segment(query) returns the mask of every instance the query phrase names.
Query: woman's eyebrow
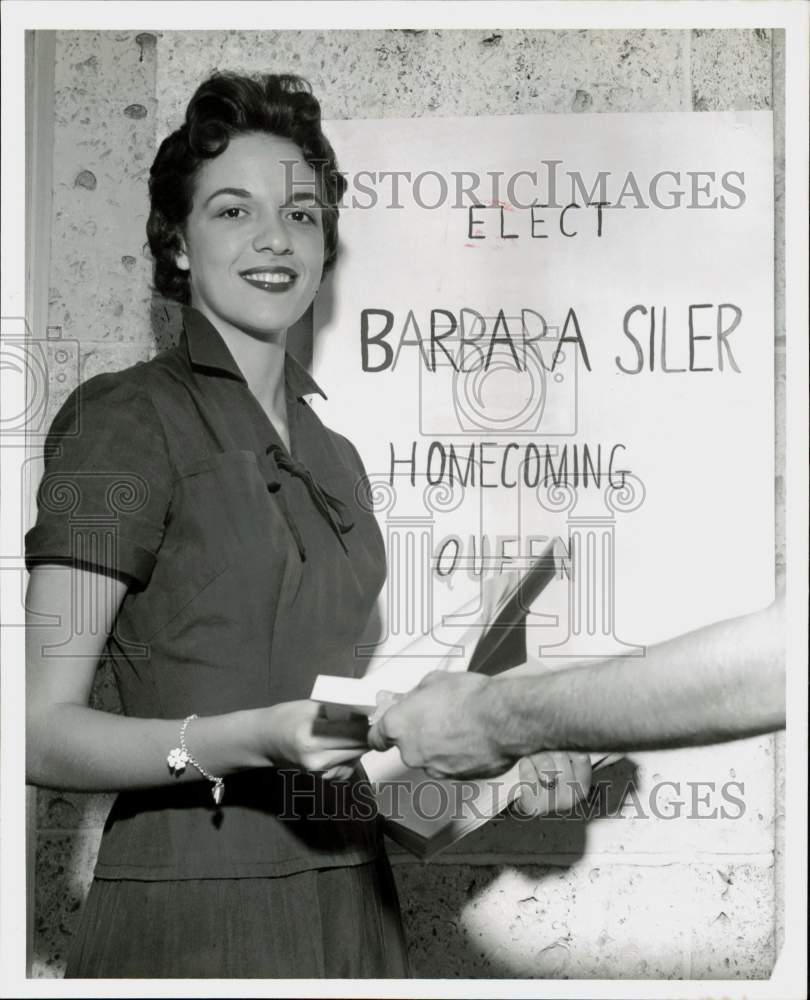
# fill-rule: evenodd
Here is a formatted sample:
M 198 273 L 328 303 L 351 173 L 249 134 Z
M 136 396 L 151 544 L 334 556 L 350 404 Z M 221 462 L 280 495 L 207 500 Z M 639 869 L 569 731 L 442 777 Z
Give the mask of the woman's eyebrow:
M 300 202 L 305 202 L 314 203 L 322 208 L 325 207 L 321 199 L 312 190 L 301 190 L 292 193 L 285 203 L 284 207 Z M 249 190 L 245 189 L 230 187 L 225 187 L 217 190 L 207 197 L 202 206 L 207 207 L 209 203 L 219 196 L 224 195 L 228 195 L 246 199 L 253 198 L 252 194 Z
M 245 189 L 227 187 L 216 190 L 204 201 L 204 206 L 206 206 L 215 198 L 220 195 L 226 194 L 242 198 L 251 198 L 252 196 L 251 192 Z
M 313 203 L 322 208 L 325 207 L 324 202 L 320 199 L 316 193 L 311 190 L 300 190 L 292 193 L 285 203 L 285 207 L 300 202 L 306 202 Z

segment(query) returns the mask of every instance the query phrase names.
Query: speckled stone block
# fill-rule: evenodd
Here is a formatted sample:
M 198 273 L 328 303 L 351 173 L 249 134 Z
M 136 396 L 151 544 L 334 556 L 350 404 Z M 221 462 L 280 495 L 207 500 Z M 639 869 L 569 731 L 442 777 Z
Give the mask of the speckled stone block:
M 105 822 L 115 795 L 105 794 L 87 794 L 43 789 L 39 789 L 37 795 L 37 826 L 40 833 L 62 832 L 88 828 L 101 829 Z M 42 871 L 42 877 L 47 876 L 47 871 Z
M 88 829 L 69 834 L 39 834 L 37 841 L 37 862 L 34 951 L 31 975 L 35 978 L 61 976 L 64 972 L 70 939 L 76 928 L 80 910 L 90 884 L 101 831 Z
M 65 336 L 83 341 L 123 341 L 148 342 L 151 262 L 144 250 L 148 203 L 147 190 L 148 172 L 155 150 L 155 83 L 156 37 L 145 32 L 57 32 L 55 91 L 54 177 L 49 324 L 62 326 Z
M 772 80 L 771 31 L 766 28 L 751 29 L 693 30 L 691 44 L 691 73 L 693 109 L 697 111 L 716 111 L 768 109 L 772 107 Z
M 698 908 L 692 928 L 691 965 L 693 977 L 709 979 L 741 978 L 766 979 L 770 975 L 776 957 L 774 924 L 764 916 L 774 913 L 774 881 L 772 868 L 743 864 L 725 865 L 721 863 L 715 867 L 699 867 L 692 872 L 692 878 L 696 880 L 700 897 L 705 903 Z
M 159 45 L 161 55 L 158 68 L 159 136 L 178 126 L 193 86 L 214 69 L 297 73 L 309 79 L 321 103 L 325 119 L 544 113 L 548 112 L 689 110 L 689 87 L 687 61 L 688 31 L 559 31 L 483 30 L 276 31 L 162 32 Z
M 570 868 L 489 866 L 398 866 L 395 870 L 409 940 L 412 964 L 418 977 L 483 977 L 675 979 L 698 978 L 760 978 L 768 975 L 774 960 L 771 924 L 758 916 L 772 907 L 771 868 L 746 865 L 676 865 L 649 868 L 611 863 L 595 864 L 586 858 Z
M 100 373 L 119 371 L 148 360 L 154 352 L 153 345 L 144 343 L 126 344 L 98 344 L 93 343 L 84 345 L 82 354 L 80 372 L 82 382 Z

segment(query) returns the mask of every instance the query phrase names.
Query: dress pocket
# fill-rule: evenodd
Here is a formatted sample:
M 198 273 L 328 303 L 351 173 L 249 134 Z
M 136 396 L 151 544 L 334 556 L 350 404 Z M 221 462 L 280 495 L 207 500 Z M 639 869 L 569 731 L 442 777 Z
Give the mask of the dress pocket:
M 176 480 L 181 481 L 193 478 L 208 473 L 216 473 L 220 470 L 244 464 L 258 467 L 258 459 L 256 453 L 250 450 L 233 450 L 211 454 L 179 468 Z
M 176 477 L 163 540 L 148 586 L 142 591 L 132 595 L 132 609 L 137 610 L 140 638 L 149 640 L 191 607 L 209 586 L 243 558 L 235 529 L 244 520 L 255 524 L 260 515 L 255 503 L 263 499 L 259 487 L 261 480 L 256 455 L 250 451 L 239 450 L 213 454 L 183 466 Z

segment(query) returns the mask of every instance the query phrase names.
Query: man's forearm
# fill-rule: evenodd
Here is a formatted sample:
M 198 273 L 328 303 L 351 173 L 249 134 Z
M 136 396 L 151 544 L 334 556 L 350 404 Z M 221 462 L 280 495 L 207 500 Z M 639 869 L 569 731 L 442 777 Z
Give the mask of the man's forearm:
M 721 741 L 773 730 L 785 725 L 782 605 L 778 603 L 756 614 L 715 624 L 649 648 L 644 658 L 617 658 L 541 675 L 496 678 L 488 687 L 486 715 L 493 734 L 507 752 L 519 756 L 543 749 L 619 750 L 648 749 Z

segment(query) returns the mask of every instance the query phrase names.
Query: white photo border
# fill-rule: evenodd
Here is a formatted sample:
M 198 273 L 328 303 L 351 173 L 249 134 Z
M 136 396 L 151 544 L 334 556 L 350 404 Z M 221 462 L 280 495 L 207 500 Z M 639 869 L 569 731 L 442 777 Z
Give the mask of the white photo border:
M 547 2 L 536 3 L 310 2 L 194 2 L 195 29 L 317 29 L 435 27 L 568 29 L 677 28 L 783 28 L 786 42 L 786 137 L 785 224 L 787 367 L 786 441 L 788 654 L 786 767 L 785 944 L 769 981 L 487 980 L 330 981 L 316 980 L 33 980 L 25 978 L 25 835 L 23 637 L 23 629 L 5 626 L 1 631 L 3 672 L 0 676 L 0 818 L 0 995 L 25 997 L 254 996 L 497 997 L 665 997 L 744 996 L 780 999 L 805 996 L 807 907 L 807 725 L 808 385 L 808 84 L 808 30 L 810 6 L 799 2 L 726 2 L 719 0 L 668 2 Z M 182 2 L 51 2 L 6 0 L 2 5 L 2 117 L 5 141 L 2 168 L 2 316 L 25 315 L 24 192 L 24 30 L 72 29 L 181 30 L 188 27 L 190 4 Z M 21 449 L 0 448 L 4 495 L 20 476 Z M 2 405 L 5 413 L 23 412 L 18 382 L 3 372 Z M 6 502 L 0 510 L 1 552 L 17 551 L 18 543 L 4 544 L 20 525 Z M 14 588 L 0 588 L 0 614 L 5 624 L 19 597 Z

